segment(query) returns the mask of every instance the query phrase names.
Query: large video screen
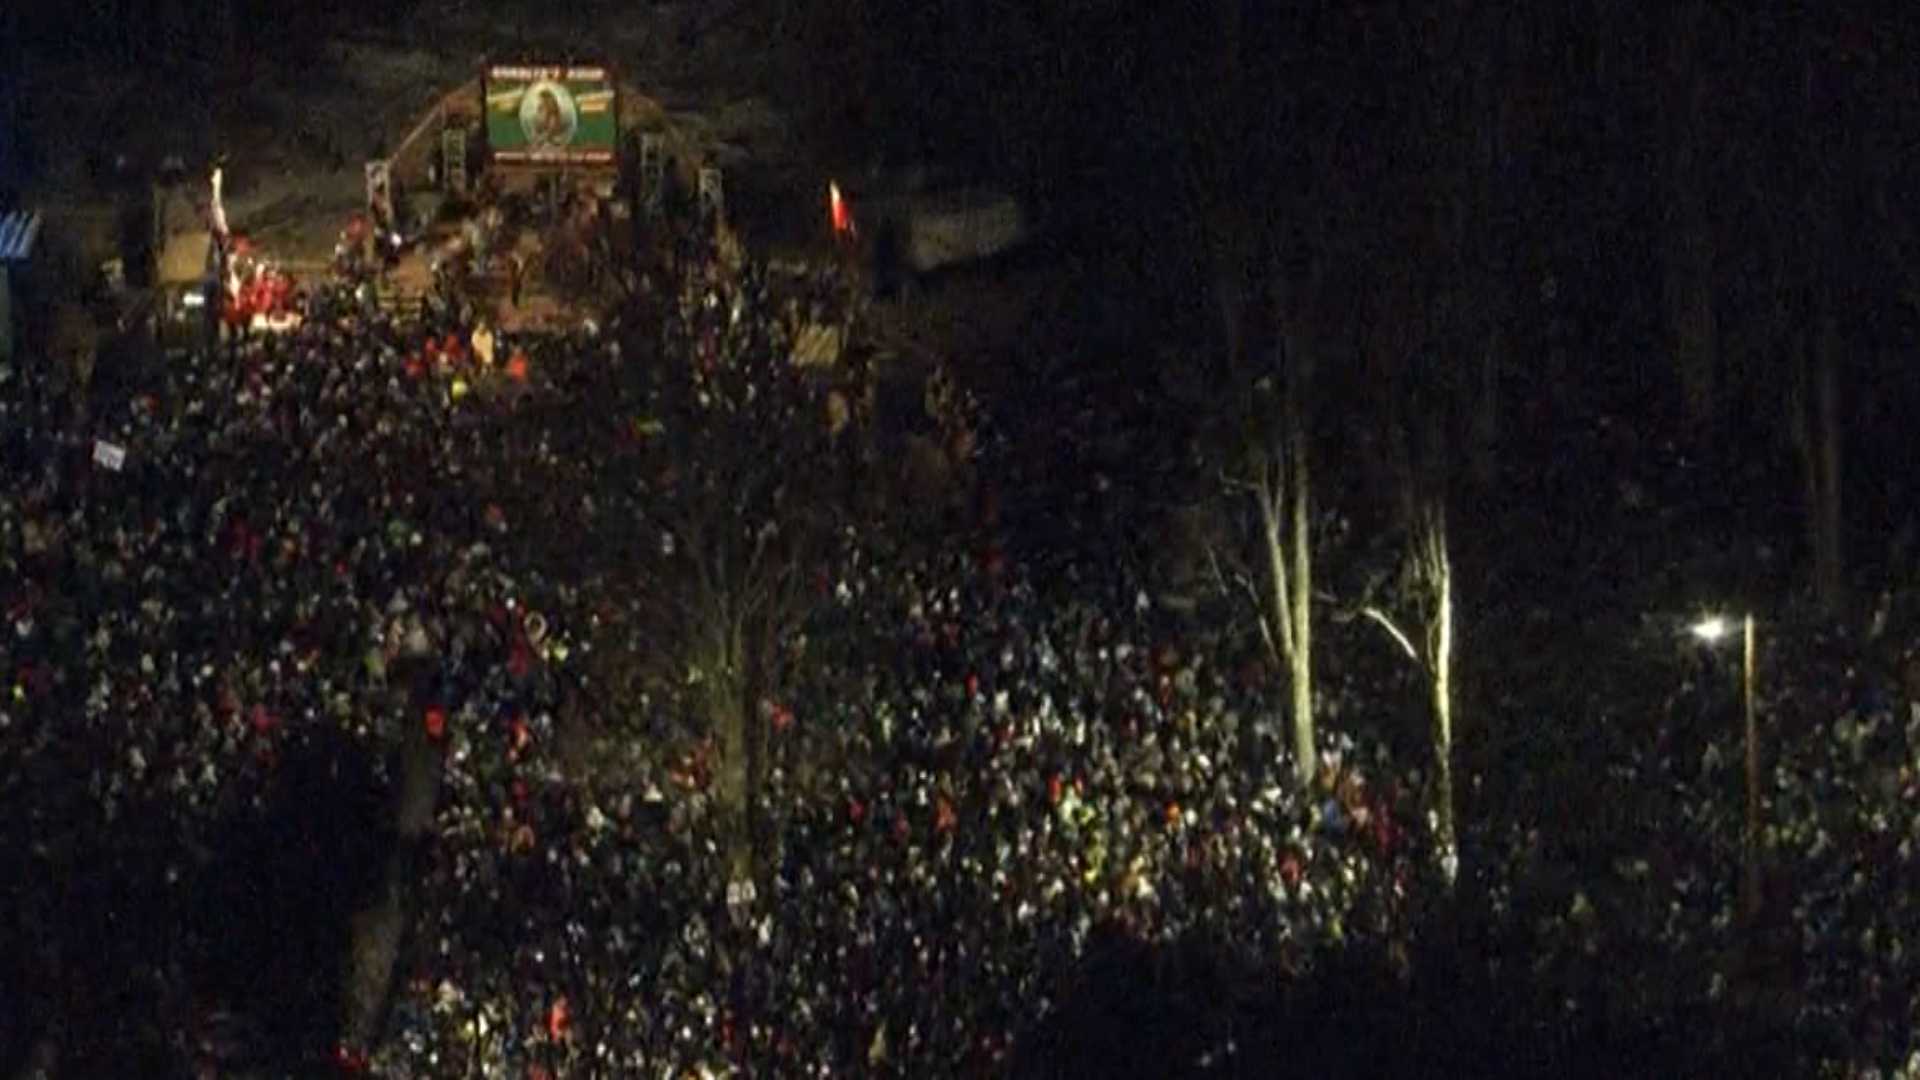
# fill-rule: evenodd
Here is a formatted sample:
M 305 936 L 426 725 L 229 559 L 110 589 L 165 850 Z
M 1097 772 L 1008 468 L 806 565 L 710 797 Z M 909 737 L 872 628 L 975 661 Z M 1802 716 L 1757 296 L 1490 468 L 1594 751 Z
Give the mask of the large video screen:
M 565 165 L 606 165 L 614 163 L 617 144 L 616 92 L 610 73 L 603 67 L 502 65 L 489 67 L 485 85 L 487 138 L 494 162 Z

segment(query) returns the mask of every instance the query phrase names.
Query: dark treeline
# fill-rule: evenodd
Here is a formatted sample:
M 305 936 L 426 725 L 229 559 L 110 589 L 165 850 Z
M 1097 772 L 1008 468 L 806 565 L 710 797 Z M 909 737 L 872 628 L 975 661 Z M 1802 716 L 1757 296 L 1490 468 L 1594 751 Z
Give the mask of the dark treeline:
M 331 37 L 359 28 L 379 28 L 396 24 L 420 6 L 415 0 L 386 3 L 350 0 L 320 5 L 277 4 L 259 0 L 84 0 L 70 4 L 28 0 L 10 10 L 11 25 L 1 23 L 27 61 L 88 62 L 159 75 L 215 79 L 224 72 L 243 71 L 251 64 L 290 65 L 312 58 L 312 50 Z
M 1311 257 L 1348 283 L 1330 291 L 1329 336 L 1357 343 L 1322 367 L 1366 379 L 1360 342 L 1391 321 L 1423 323 L 1403 352 L 1460 353 L 1459 319 L 1423 300 L 1397 309 L 1383 280 L 1396 279 L 1497 329 L 1509 430 L 1532 412 L 1543 430 L 1607 415 L 1628 419 L 1642 451 L 1713 464 L 1697 486 L 1740 531 L 1787 530 L 1831 602 L 1860 571 L 1898 558 L 1890 544 L 1912 515 L 1885 470 L 1855 467 L 1903 452 L 1897 418 L 1917 403 L 1903 368 L 1920 281 L 1909 194 L 1920 158 L 1900 135 L 1920 119 L 1920 76 L 1898 60 L 1920 36 L 1914 19 L 1768 5 L 1750 12 L 1695 2 L 1656 12 L 1625 4 L 1575 11 L 1524 5 L 1272 5 L 1223 0 L 1196 5 L 966 3 L 914 6 L 843 0 L 794 7 L 822 130 L 909 159 L 1023 184 L 1100 292 L 1131 297 L 1132 322 L 1106 321 L 1118 336 L 1221 353 L 1223 293 L 1258 294 L 1287 274 L 1271 268 Z M 1274 316 L 1255 303 L 1242 316 L 1257 354 Z

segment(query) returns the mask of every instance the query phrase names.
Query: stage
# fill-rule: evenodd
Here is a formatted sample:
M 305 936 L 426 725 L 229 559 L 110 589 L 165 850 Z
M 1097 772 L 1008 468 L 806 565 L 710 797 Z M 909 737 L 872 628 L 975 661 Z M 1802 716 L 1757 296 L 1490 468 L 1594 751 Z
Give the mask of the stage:
M 490 252 L 484 268 L 464 274 L 460 294 L 475 312 L 475 319 L 504 332 L 565 332 L 589 320 L 601 322 L 616 299 L 608 282 L 598 289 L 552 281 L 548 246 L 535 228 L 504 228 L 496 250 Z M 465 219 L 438 224 L 406 249 L 396 264 L 382 275 L 377 285 L 384 305 L 404 311 L 417 310 L 435 288 L 435 265 L 469 258 Z M 517 304 L 514 299 L 512 261 L 517 256 L 524 268 Z

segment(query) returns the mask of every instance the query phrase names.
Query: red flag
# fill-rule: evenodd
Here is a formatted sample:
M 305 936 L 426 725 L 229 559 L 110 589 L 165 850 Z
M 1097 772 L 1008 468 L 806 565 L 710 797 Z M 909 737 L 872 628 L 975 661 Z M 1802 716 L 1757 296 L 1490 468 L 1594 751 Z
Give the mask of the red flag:
M 829 181 L 829 194 L 830 216 L 832 228 L 836 236 L 852 236 L 855 230 L 849 209 L 836 182 Z

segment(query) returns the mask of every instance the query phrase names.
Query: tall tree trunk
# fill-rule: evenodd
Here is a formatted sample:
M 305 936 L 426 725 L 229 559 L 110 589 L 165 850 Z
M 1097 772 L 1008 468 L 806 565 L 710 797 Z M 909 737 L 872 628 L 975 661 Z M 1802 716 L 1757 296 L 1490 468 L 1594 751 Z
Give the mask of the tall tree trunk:
M 1837 377 L 1838 329 L 1828 300 L 1823 302 L 1809 360 L 1813 367 L 1812 437 L 1808 450 L 1812 458 L 1808 513 L 1816 598 L 1824 613 L 1834 617 L 1844 613 L 1847 598 L 1842 511 L 1842 410 Z
M 726 674 L 710 687 L 709 709 L 721 759 L 716 777 L 718 801 L 728 848 L 730 881 L 753 881 L 760 870 L 759 828 L 762 740 L 764 718 L 757 707 L 759 678 L 762 672 L 756 658 L 766 654 L 766 644 L 750 647 L 747 627 L 736 621 L 725 630 L 722 647 L 726 658 L 718 667 Z
M 1829 616 L 1843 613 L 1846 593 L 1842 522 L 1840 405 L 1836 371 L 1837 331 L 1828 315 L 1815 313 L 1816 329 L 1796 334 L 1788 353 L 1793 379 L 1787 407 L 1793 444 L 1800 462 L 1802 481 L 1802 518 L 1810 561 L 1809 581 L 1820 609 Z
M 1682 393 L 1690 419 L 1703 430 L 1710 432 L 1719 419 L 1717 324 L 1712 291 L 1713 247 L 1706 227 L 1696 219 L 1697 210 L 1685 210 L 1688 219 L 1674 230 L 1668 262 L 1666 291 L 1670 326 Z
M 1292 646 L 1289 658 L 1293 730 L 1298 768 L 1303 779 L 1310 779 L 1317 769 L 1311 651 L 1311 573 L 1309 468 L 1307 458 L 1307 434 L 1296 414 L 1288 436 L 1293 448 L 1289 455 L 1293 573 L 1292 606 L 1287 615 L 1292 624 Z
M 1289 685 L 1291 726 L 1297 770 L 1302 781 L 1310 781 L 1317 769 L 1311 650 L 1311 506 L 1307 452 L 1308 436 L 1293 394 L 1289 392 L 1276 451 L 1263 463 L 1252 493 L 1257 504 L 1269 586 L 1260 620 L 1275 665 L 1285 669 Z
M 1244 268 L 1233 252 L 1215 244 L 1214 296 L 1223 336 L 1222 345 L 1225 362 L 1225 376 L 1231 383 L 1243 379 L 1246 328 L 1246 307 Z
M 1426 575 L 1432 604 L 1427 631 L 1427 656 L 1435 777 L 1434 798 L 1441 868 L 1448 886 L 1452 886 L 1458 870 L 1458 854 L 1452 754 L 1453 743 L 1452 676 L 1454 641 L 1453 583 L 1445 505 L 1435 505 L 1427 516 L 1422 541 Z
M 1705 144 L 1706 87 L 1698 72 L 1698 54 L 1706 13 L 1701 4 L 1685 3 L 1674 8 L 1674 29 L 1669 39 L 1669 77 L 1671 81 L 1667 159 L 1667 252 L 1664 260 L 1665 302 L 1677 373 L 1688 414 L 1698 428 L 1712 429 L 1719 411 L 1717 328 L 1713 291 L 1714 247 L 1706 216 L 1700 155 Z
M 381 879 L 367 905 L 352 915 L 342 998 L 341 1043 L 362 1050 L 371 1045 L 381 1030 L 391 998 L 396 963 L 413 914 L 416 884 L 438 804 L 445 760 L 420 723 L 408 723 L 402 740 L 398 785 L 394 792 L 394 844 Z
M 716 802 L 727 844 L 731 880 L 751 879 L 753 868 L 752 824 L 754 792 L 750 727 L 755 715 L 748 698 L 747 679 L 739 661 L 739 644 L 736 634 L 726 648 L 733 656 L 711 673 L 706 704 L 719 755 L 715 781 Z
M 1497 326 L 1489 335 L 1481 356 L 1478 393 L 1475 397 L 1472 439 L 1472 476 L 1479 493 L 1483 494 L 1494 491 L 1498 477 L 1498 448 L 1500 424 L 1500 393 L 1499 380 L 1504 334 Z
M 1289 433 L 1282 437 L 1290 452 L 1265 464 L 1252 492 L 1260 514 L 1260 539 L 1266 559 L 1267 590 L 1260 621 L 1273 663 L 1287 674 L 1290 696 L 1290 717 L 1297 771 L 1302 781 L 1310 781 L 1318 766 L 1312 705 L 1310 594 L 1311 557 L 1306 546 L 1309 504 L 1304 482 L 1305 472 L 1287 460 L 1295 443 L 1304 443 L 1304 437 Z
M 214 60 L 219 69 L 216 73 L 216 83 L 230 74 L 238 53 L 238 18 L 236 10 L 237 0 L 215 0 L 211 31 L 213 36 Z
M 1300 288 L 1295 288 L 1274 250 L 1263 253 L 1269 261 L 1266 285 L 1271 313 L 1281 321 L 1281 431 L 1279 435 L 1281 488 L 1272 504 L 1275 515 L 1286 514 L 1291 546 L 1291 593 L 1274 617 L 1284 620 L 1296 765 L 1302 781 L 1310 781 L 1317 771 L 1312 660 L 1311 438 L 1313 359 L 1306 321 L 1311 299 L 1319 296 L 1323 267 L 1315 257 Z

